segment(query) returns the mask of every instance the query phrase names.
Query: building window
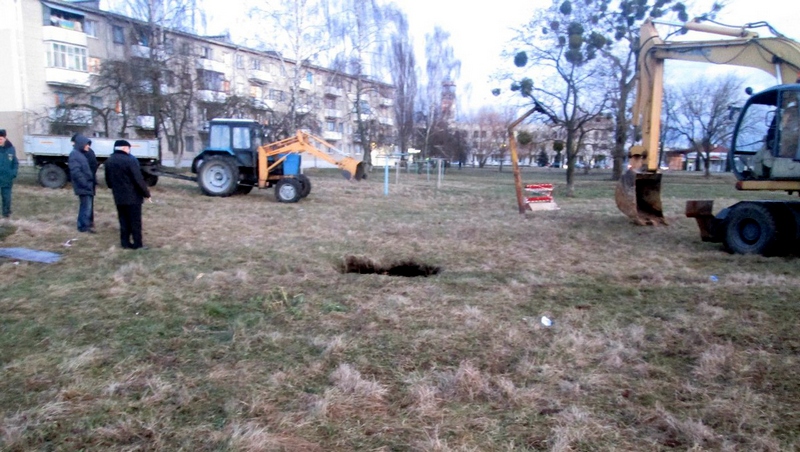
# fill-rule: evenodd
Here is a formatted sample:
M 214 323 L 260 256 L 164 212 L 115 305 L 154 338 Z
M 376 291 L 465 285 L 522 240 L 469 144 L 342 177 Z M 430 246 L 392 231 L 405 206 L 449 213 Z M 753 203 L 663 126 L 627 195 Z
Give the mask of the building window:
M 313 84 L 313 74 L 311 71 L 307 71 L 305 76 L 306 82 L 310 83 L 308 84 Z
M 85 34 L 91 37 L 97 37 L 97 28 L 98 24 L 97 21 L 86 19 L 84 25 L 84 30 Z
M 88 69 L 89 73 L 94 74 L 100 74 L 101 70 L 101 61 L 99 58 L 93 57 L 89 57 L 88 60 Z
M 200 89 L 205 90 L 217 91 L 218 92 L 223 91 L 224 79 L 224 74 L 217 72 L 201 70 L 198 73 L 200 85 Z
M 235 56 L 235 60 L 236 68 L 239 69 L 244 69 L 244 56 L 242 55 L 237 55 Z
M 284 99 L 284 92 L 280 90 L 272 89 L 271 89 L 269 93 L 269 99 L 275 101 L 283 101 Z
M 123 44 L 125 43 L 124 32 L 124 28 L 121 26 L 116 25 L 112 25 L 112 39 L 115 44 Z
M 213 59 L 213 53 L 212 48 L 204 46 L 202 47 L 201 48 L 201 58 L 206 59 Z
M 165 36 L 163 39 L 163 44 L 165 52 L 169 55 L 173 55 L 174 53 L 174 40 L 173 38 L 169 38 Z
M 331 132 L 335 132 L 336 130 L 336 122 L 334 121 L 326 121 L 326 130 Z
M 260 70 L 261 68 L 261 60 L 260 60 L 256 58 L 252 58 L 251 61 L 251 69 L 256 70 Z
M 87 65 L 86 48 L 52 42 L 47 46 L 47 57 L 48 67 L 59 68 L 77 71 L 87 72 Z
M 189 153 L 193 153 L 195 152 L 195 148 L 194 137 L 190 135 L 188 135 L 184 137 L 185 148 L 185 152 Z

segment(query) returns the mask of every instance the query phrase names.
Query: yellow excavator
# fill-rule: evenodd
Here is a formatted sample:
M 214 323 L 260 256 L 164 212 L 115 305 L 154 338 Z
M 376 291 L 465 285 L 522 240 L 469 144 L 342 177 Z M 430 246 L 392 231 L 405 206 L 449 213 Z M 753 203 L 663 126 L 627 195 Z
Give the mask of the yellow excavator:
M 641 129 L 641 143 L 631 147 L 629 168 L 617 185 L 615 197 L 618 208 L 634 222 L 641 225 L 665 223 L 661 199 L 661 179 L 658 148 L 663 92 L 664 60 L 679 60 L 750 67 L 760 69 L 776 77 L 777 85 L 754 95 L 748 88 L 751 96 L 739 113 L 728 157 L 737 180 L 736 188 L 740 190 L 764 190 L 800 193 L 800 115 L 797 110 L 800 105 L 800 44 L 781 35 L 761 37 L 749 27 L 731 27 L 708 24 L 697 21 L 675 24 L 685 29 L 726 36 L 730 38 L 704 41 L 665 41 L 660 38 L 653 22 L 648 20 L 642 25 L 637 76 L 637 95 L 633 113 L 633 123 Z M 795 245 L 800 237 L 800 202 L 746 201 L 724 209 L 716 216 L 712 215 L 713 201 L 687 201 L 686 215 L 697 219 L 703 241 L 723 242 L 731 252 L 769 254 L 786 245 Z

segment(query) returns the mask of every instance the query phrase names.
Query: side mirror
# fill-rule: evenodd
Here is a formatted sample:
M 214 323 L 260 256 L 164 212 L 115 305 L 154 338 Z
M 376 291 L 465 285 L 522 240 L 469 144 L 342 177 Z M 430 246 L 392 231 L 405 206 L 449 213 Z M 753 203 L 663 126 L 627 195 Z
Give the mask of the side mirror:
M 754 91 L 752 87 L 748 87 L 745 89 L 745 93 L 749 96 L 752 95 Z

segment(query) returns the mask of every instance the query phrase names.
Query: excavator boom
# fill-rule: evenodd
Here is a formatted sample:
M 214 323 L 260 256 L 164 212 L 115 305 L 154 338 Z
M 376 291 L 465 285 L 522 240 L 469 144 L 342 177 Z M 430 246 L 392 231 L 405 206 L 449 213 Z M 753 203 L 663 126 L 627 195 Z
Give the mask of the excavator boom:
M 258 186 L 262 188 L 267 186 L 272 170 L 285 160 L 287 154 L 307 153 L 333 164 L 342 170 L 345 178 L 349 180 L 361 180 L 367 178 L 364 163 L 347 156 L 336 159 L 328 153 L 322 151 L 311 143 L 312 139 L 321 145 L 332 150 L 337 150 L 333 145 L 318 137 L 298 130 L 295 136 L 259 147 L 258 152 L 259 175 Z M 270 163 L 269 157 L 283 156 Z
M 695 22 L 679 24 L 686 29 L 733 37 L 728 39 L 697 41 L 674 41 L 666 42 L 661 39 L 652 21 L 648 20 L 640 28 L 640 45 L 637 73 L 637 94 L 633 112 L 633 124 L 640 128 L 642 137 L 641 144 L 633 146 L 630 151 L 630 168 L 617 185 L 615 197 L 618 208 L 637 224 L 648 224 L 665 223 L 661 201 L 661 176 L 658 172 L 659 166 L 659 154 L 658 150 L 663 93 L 664 60 L 679 60 L 750 67 L 760 69 L 776 77 L 780 85 L 784 80 L 792 82 L 800 69 L 800 44 L 782 36 L 762 38 L 745 27 L 724 27 Z

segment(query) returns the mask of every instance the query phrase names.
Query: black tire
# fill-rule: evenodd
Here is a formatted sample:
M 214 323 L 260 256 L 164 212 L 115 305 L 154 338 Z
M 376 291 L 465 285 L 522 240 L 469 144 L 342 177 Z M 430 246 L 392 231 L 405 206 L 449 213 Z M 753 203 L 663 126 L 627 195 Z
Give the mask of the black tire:
M 57 164 L 51 163 L 43 165 L 38 174 L 38 181 L 41 186 L 53 189 L 59 189 L 65 186 L 68 180 L 68 176 L 66 170 Z
M 292 178 L 287 178 L 279 180 L 275 187 L 275 197 L 279 202 L 288 203 L 293 203 L 299 201 L 301 198 L 302 187 L 300 182 L 296 179 Z
M 768 255 L 773 253 L 778 242 L 778 234 L 776 222 L 771 213 L 764 205 L 745 203 L 733 208 L 726 226 L 724 245 L 730 252 L 740 254 L 759 254 Z
M 234 159 L 229 156 L 217 155 L 213 155 L 204 159 L 198 171 L 198 183 L 203 193 L 209 196 L 226 197 L 232 195 L 237 189 L 239 181 L 239 169 Z
M 252 186 L 254 185 L 249 185 L 239 184 L 236 190 L 236 194 L 242 195 L 246 195 L 250 193 L 254 187 Z
M 156 185 L 158 181 L 158 176 L 151 174 L 143 172 L 142 173 L 144 180 L 148 187 L 152 187 Z
M 301 174 L 296 177 L 301 184 L 301 198 L 305 198 L 310 194 L 312 186 L 309 178 L 305 174 Z

